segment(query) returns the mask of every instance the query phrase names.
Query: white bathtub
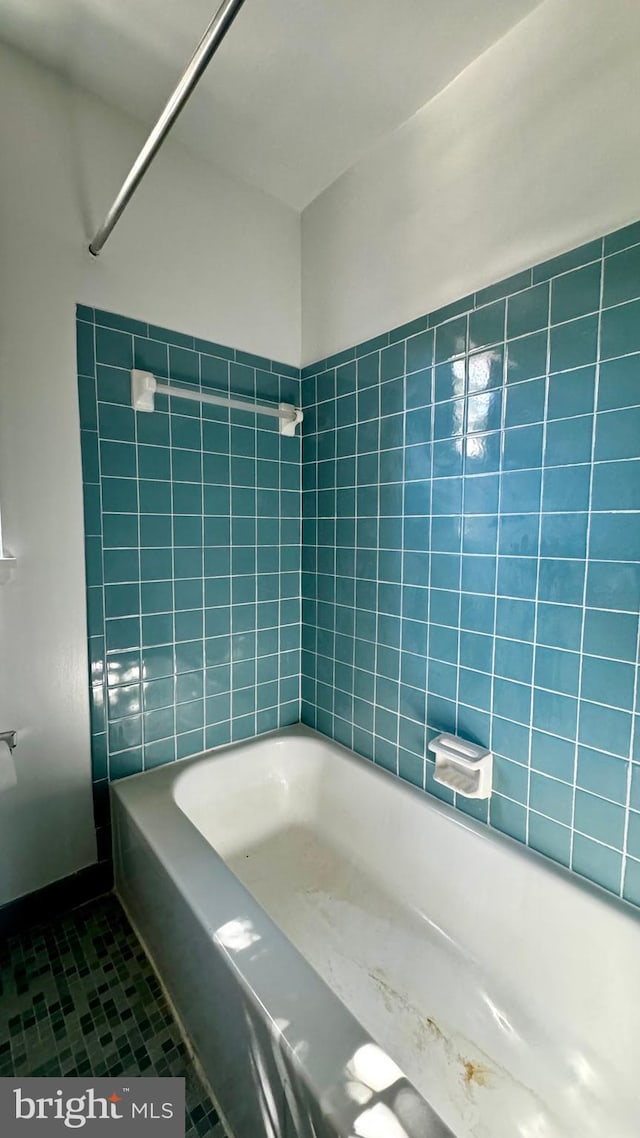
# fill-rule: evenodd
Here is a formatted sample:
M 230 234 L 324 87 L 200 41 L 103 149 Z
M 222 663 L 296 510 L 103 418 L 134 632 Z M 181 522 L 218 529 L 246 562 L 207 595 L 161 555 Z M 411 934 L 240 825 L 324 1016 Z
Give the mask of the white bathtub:
M 353 1135 L 373 1138 L 608 1138 L 639 1138 L 640 1126 L 640 922 L 633 911 L 511 841 L 479 825 L 304 727 L 296 727 L 119 782 L 113 786 L 117 891 L 164 981 L 234 1138 Z

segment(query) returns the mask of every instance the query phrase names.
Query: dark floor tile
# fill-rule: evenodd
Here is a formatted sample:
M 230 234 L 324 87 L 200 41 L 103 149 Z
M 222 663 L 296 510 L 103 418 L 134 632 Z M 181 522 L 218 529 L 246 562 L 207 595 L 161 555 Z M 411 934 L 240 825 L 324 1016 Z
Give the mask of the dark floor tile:
M 0 940 L 0 1077 L 21 1075 L 63 1076 L 152 1075 L 184 1076 L 186 1081 L 186 1133 L 189 1138 L 226 1138 L 208 1094 L 199 1079 L 149 963 L 116 898 L 109 895 L 61 917 Z

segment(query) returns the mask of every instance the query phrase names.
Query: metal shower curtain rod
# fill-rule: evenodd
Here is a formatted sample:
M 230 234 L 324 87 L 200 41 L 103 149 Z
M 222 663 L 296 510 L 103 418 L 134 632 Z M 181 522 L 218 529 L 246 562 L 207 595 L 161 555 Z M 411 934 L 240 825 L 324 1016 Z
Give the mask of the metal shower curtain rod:
M 98 256 L 158 151 L 203 74 L 245 0 L 224 0 L 202 37 L 181 78 L 146 140 L 127 175 L 119 192 L 88 247 L 93 256 Z

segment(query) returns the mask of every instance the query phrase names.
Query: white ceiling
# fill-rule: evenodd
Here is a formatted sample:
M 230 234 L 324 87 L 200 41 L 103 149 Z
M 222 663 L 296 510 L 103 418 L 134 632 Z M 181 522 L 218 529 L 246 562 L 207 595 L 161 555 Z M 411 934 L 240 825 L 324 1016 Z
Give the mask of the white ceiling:
M 539 4 L 539 0 L 247 0 L 174 131 L 180 140 L 224 169 L 301 209 L 379 140 L 400 125 L 506 31 Z M 216 0 L 17 0 L 0 0 L 0 37 L 68 75 L 70 79 L 152 125 L 218 4 Z

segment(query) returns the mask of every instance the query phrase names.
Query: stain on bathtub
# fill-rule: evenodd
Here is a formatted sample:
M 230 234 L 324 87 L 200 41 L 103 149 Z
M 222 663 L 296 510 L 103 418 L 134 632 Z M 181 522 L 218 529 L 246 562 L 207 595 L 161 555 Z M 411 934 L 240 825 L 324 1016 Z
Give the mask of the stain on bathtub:
M 454 1021 L 464 1018 L 470 1026 L 482 1028 L 488 1040 L 497 1022 L 480 998 L 483 979 L 474 961 L 460 953 L 454 941 L 422 914 L 409 910 L 366 872 L 320 835 L 301 825 L 293 825 L 237 852 L 227 863 L 375 1040 L 380 1040 L 441 1117 L 463 1138 L 513 1138 L 518 1131 L 546 1138 L 567 1138 L 567 1126 L 558 1126 L 549 1110 L 534 1092 L 473 1042 L 470 1034 L 452 1027 L 446 1020 L 448 992 Z M 400 956 L 419 970 L 412 983 L 396 966 Z M 519 1037 L 511 1033 L 509 1042 L 516 1043 Z M 468 1000 L 459 991 L 462 982 Z
M 444 1036 L 441 1030 L 435 1020 L 430 1017 L 425 1017 L 424 1021 L 430 1030 L 435 1034 L 444 1039 Z
M 409 1015 L 413 1024 L 413 1041 L 416 1053 L 424 1054 L 430 1072 L 426 1082 L 432 1081 L 439 1068 L 446 1081 L 445 1095 L 450 1108 L 441 1112 L 449 1124 L 455 1126 L 464 1125 L 463 1133 L 474 1138 L 493 1138 L 506 1132 L 502 1129 L 497 1129 L 486 1109 L 487 1095 L 496 1096 L 495 1102 L 504 1126 L 505 1116 L 521 1121 L 521 1133 L 541 1134 L 546 1138 L 559 1138 L 567 1132 L 537 1093 L 493 1060 L 462 1034 L 449 1029 L 432 1016 L 423 1014 L 396 989 L 382 968 L 366 970 L 389 1013 Z M 445 1090 L 445 1084 L 440 1082 L 440 1090 Z M 455 1114 L 449 1114 L 452 1106 Z
M 421 1018 L 433 1037 L 437 1038 L 443 1045 L 448 1059 L 460 1065 L 463 1083 L 468 1088 L 475 1086 L 486 1088 L 492 1088 L 492 1078 L 495 1074 L 494 1069 L 487 1064 L 466 1058 L 455 1050 L 451 1041 L 433 1018 L 428 1016 Z M 502 1072 L 506 1077 L 513 1078 L 506 1072 Z
M 467 1060 L 461 1060 L 464 1071 L 464 1082 L 468 1087 L 473 1083 L 483 1087 L 490 1085 L 489 1081 L 493 1073 L 491 1069 L 481 1064 Z

